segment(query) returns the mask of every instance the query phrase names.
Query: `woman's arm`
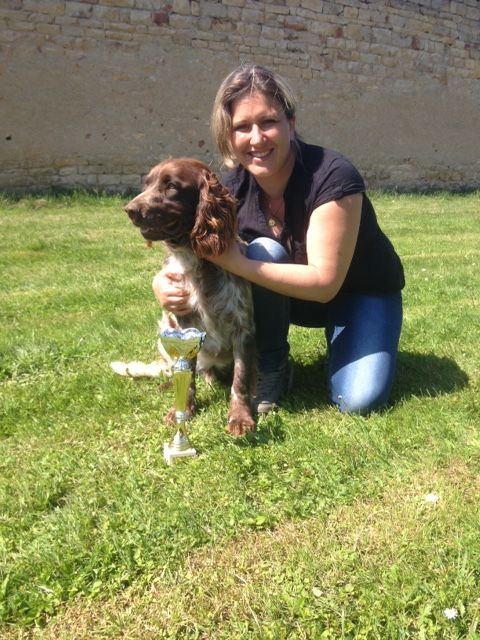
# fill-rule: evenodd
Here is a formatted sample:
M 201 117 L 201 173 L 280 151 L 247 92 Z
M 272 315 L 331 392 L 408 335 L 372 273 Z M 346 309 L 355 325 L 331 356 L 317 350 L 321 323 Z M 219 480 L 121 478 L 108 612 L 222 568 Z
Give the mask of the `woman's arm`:
M 308 265 L 273 263 L 251 260 L 242 255 L 237 245 L 220 256 L 210 259 L 217 265 L 256 284 L 286 296 L 321 302 L 328 302 L 337 294 L 344 280 L 351 262 L 357 239 L 362 207 L 362 194 L 358 193 L 321 205 L 312 212 L 306 237 Z

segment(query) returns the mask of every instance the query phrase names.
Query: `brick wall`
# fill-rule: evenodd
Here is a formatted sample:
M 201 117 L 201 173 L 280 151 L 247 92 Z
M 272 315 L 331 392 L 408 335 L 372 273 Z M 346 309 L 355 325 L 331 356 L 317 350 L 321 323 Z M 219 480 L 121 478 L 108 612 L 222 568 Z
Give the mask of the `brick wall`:
M 479 134 L 480 130 L 480 3 L 476 0 L 91 0 L 2 0 L 0 7 L 0 188 L 8 190 L 35 190 L 54 186 L 95 188 L 110 191 L 138 188 L 141 176 L 150 165 L 169 155 L 192 155 L 221 168 L 209 135 L 208 120 L 214 94 L 222 78 L 241 61 L 256 61 L 276 69 L 289 80 L 299 95 L 298 129 L 306 140 L 340 150 L 355 162 L 371 187 L 426 188 L 480 188 Z

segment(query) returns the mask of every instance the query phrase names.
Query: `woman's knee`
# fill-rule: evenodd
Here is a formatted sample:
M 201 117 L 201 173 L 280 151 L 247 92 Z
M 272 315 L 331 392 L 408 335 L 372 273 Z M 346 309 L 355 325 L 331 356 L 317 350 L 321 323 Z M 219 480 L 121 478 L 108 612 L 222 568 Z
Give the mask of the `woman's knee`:
M 278 263 L 289 262 L 289 258 L 288 254 L 282 245 L 277 241 L 267 237 L 261 237 L 255 239 L 247 245 L 246 255 L 249 259 L 267 262 L 274 262 Z
M 356 414 L 364 416 L 370 414 L 371 412 L 381 410 L 387 405 L 389 394 L 382 391 L 378 392 L 377 390 L 372 389 L 367 393 L 361 393 L 345 391 L 342 393 L 331 393 L 331 399 L 332 403 L 337 406 L 341 413 L 352 414 Z
M 330 401 L 337 406 L 342 413 L 352 413 L 364 415 L 384 408 L 388 403 L 393 383 L 395 364 L 395 359 L 385 354 L 373 354 L 336 372 L 330 380 Z

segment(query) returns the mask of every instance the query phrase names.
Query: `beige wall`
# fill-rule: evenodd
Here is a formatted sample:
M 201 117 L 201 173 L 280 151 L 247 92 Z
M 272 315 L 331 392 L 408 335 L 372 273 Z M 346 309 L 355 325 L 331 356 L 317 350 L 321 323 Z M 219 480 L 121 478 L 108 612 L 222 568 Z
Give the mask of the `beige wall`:
M 55 186 L 99 188 L 114 191 L 140 187 L 140 177 L 150 165 L 169 155 L 191 155 L 220 166 L 209 136 L 208 120 L 213 97 L 221 78 L 241 61 L 257 61 L 280 71 L 299 93 L 298 129 L 306 140 L 340 150 L 358 165 L 370 187 L 427 188 L 480 188 L 480 50 L 480 3 L 476 0 L 228 0 L 216 1 L 172 0 L 0 0 L 0 189 L 31 190 Z

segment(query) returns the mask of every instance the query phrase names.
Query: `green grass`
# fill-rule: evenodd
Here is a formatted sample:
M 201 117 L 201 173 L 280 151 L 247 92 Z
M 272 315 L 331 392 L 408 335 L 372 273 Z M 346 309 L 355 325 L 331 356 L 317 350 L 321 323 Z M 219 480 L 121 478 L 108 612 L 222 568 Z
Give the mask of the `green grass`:
M 396 195 L 379 193 L 372 196 L 381 222 L 402 257 L 406 270 L 405 316 L 392 406 L 367 418 L 342 415 L 326 404 L 324 338 L 316 331 L 294 328 L 290 336 L 296 375 L 294 393 L 276 414 L 261 418 L 255 435 L 237 441 L 224 434 L 228 389 L 199 383 L 200 411 L 190 424 L 190 437 L 200 456 L 167 468 L 161 448 L 170 434 L 161 421 L 172 400 L 172 389 L 160 391 L 156 380 L 132 380 L 113 375 L 110 360 L 155 360 L 157 306 L 149 286 L 162 258 L 160 246 L 148 251 L 123 212 L 120 198 L 77 195 L 41 198 L 0 199 L 0 385 L 0 637 L 7 639 L 176 638 L 387 638 L 480 638 L 480 452 L 479 367 L 480 213 L 479 194 Z M 455 608 L 458 616 L 449 621 L 443 610 Z M 424 501 L 430 492 L 438 497 L 437 503 Z

